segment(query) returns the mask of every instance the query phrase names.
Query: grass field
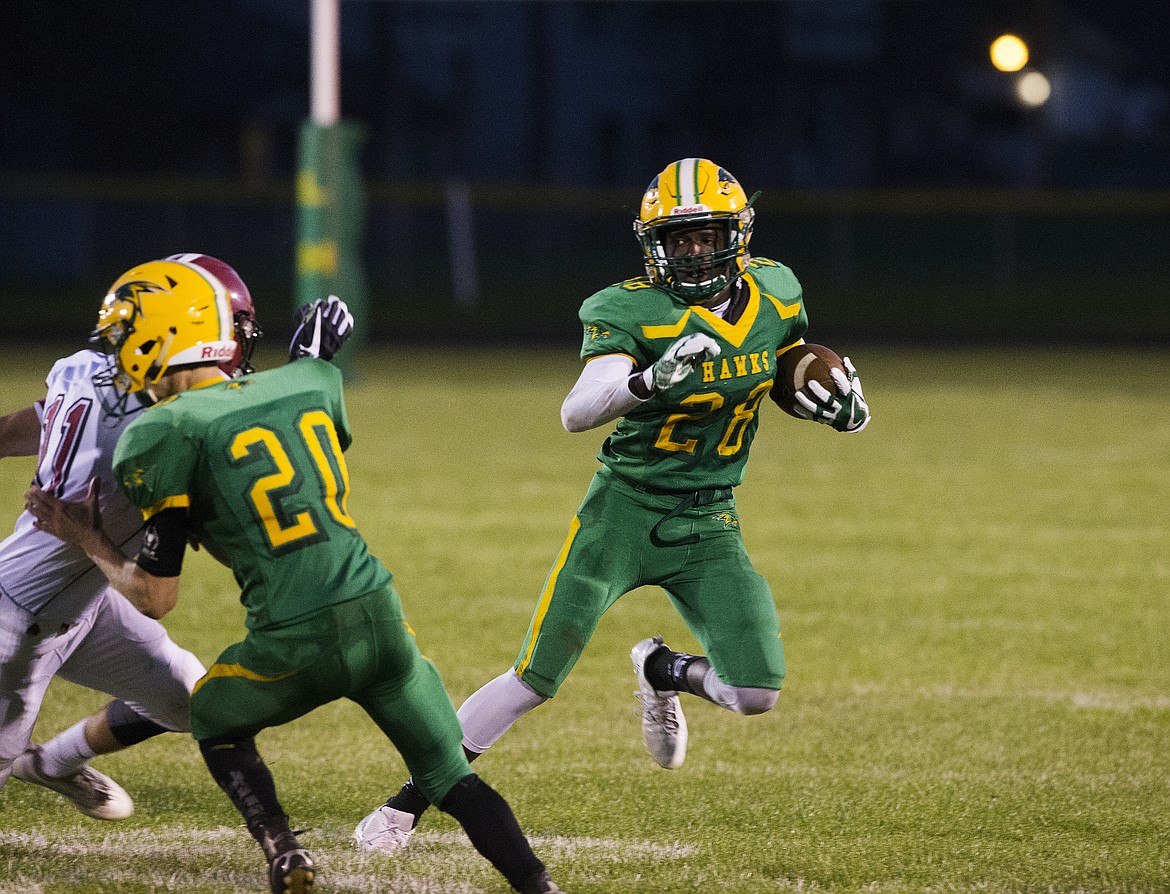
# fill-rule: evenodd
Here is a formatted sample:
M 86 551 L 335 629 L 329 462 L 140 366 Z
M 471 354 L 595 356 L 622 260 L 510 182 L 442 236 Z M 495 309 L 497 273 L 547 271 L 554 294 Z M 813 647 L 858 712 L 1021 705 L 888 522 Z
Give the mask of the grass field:
M 657 589 L 633 592 L 612 609 L 558 698 L 521 721 L 475 768 L 508 797 L 538 850 L 569 894 L 636 892 L 1027 892 L 1041 894 L 1170 892 L 1170 398 L 1166 387 L 1170 353 L 1042 349 L 915 351 L 876 347 L 853 349 L 875 415 L 869 430 L 855 438 L 791 420 L 769 404 L 738 499 L 744 535 L 780 606 L 789 671 L 780 705 L 768 715 L 745 719 L 690 698 L 691 751 L 676 772 L 657 769 L 641 745 L 628 652 L 634 641 L 656 632 L 684 650 L 695 643 Z M 435 347 L 370 353 L 350 394 L 352 511 L 373 548 L 393 572 L 423 650 L 437 661 L 456 703 L 512 663 L 544 576 L 589 480 L 604 431 L 568 436 L 558 424 L 559 405 L 578 368 L 573 349 L 484 352 Z M 263 860 L 230 804 L 212 783 L 190 738 L 170 734 L 98 762 L 138 800 L 135 816 L 115 825 L 86 820 L 54 794 L 13 780 L 0 795 L 0 894 L 264 892 Z M 348 844 L 353 825 L 403 780 L 402 763 L 356 706 L 338 703 L 259 738 L 287 809 L 320 863 L 322 892 L 505 892 L 508 885 L 476 855 L 448 817 L 430 813 L 409 849 L 397 860 L 359 856 Z M 175 638 L 208 662 L 242 634 L 242 614 L 230 575 L 198 554 L 190 557 L 179 606 L 166 621 Z M 53 354 L 36 347 L 9 351 L 1 364 L 0 413 L 35 399 Z M 55 681 L 35 734 L 42 741 L 104 701 L 100 695 Z M 0 524 L 7 531 L 20 506 L 32 461 L 0 462 Z

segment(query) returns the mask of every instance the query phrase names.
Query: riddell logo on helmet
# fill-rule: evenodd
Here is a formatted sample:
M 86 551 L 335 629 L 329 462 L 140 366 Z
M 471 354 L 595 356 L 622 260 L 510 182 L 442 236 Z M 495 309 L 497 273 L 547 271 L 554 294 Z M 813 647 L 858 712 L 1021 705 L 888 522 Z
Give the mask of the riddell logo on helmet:
M 697 205 L 679 206 L 671 210 L 671 215 L 693 214 L 703 212 L 709 212 L 711 209 L 704 204 L 695 204 Z
M 208 360 L 226 360 L 231 358 L 234 354 L 235 346 L 213 346 L 209 345 L 202 348 L 201 359 Z

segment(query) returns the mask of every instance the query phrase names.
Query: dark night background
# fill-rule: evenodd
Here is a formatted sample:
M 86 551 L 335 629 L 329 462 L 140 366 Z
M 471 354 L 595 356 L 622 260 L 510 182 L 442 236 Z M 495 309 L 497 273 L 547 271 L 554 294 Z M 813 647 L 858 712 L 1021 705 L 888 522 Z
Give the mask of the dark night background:
M 793 2 L 391 2 L 342 1 L 342 116 L 361 125 L 369 207 L 363 247 L 374 335 L 457 335 L 491 325 L 504 338 L 577 338 L 575 307 L 591 291 L 639 272 L 640 257 L 628 224 L 646 182 L 675 158 L 702 154 L 729 168 L 750 192 L 763 190 L 753 250 L 791 265 L 805 286 L 814 327 L 900 339 L 1163 340 L 1170 332 L 1170 3 L 1069 0 L 970 3 L 852 0 Z M 8 13 L 0 42 L 0 296 L 7 306 L 32 294 L 62 327 L 84 327 L 107 283 L 136 261 L 182 250 L 204 250 L 232 261 L 252 284 L 263 314 L 283 317 L 290 306 L 296 244 L 294 193 L 298 133 L 309 112 L 309 0 L 242 0 L 128 3 L 24 4 Z M 474 300 L 455 300 L 446 203 L 453 182 L 471 189 L 478 277 Z M 1052 94 L 1043 106 L 1028 108 L 1014 95 L 1016 76 L 992 68 L 987 46 L 1004 31 L 1023 37 Z

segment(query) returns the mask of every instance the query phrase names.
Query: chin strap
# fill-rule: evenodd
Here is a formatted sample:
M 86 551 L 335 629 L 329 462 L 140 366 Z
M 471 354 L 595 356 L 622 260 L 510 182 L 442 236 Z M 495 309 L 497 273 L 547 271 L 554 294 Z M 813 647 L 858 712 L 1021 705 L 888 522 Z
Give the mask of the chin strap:
M 147 370 L 144 376 L 144 381 L 147 385 L 152 384 L 159 378 L 169 356 L 170 350 L 177 333 L 176 327 L 170 327 L 159 352 L 155 359 Z

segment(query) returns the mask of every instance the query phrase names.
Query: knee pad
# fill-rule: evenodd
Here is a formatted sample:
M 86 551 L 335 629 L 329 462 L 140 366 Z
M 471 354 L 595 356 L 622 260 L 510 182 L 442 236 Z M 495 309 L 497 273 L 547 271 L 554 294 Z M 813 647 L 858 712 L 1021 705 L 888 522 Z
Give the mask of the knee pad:
M 107 706 L 106 715 L 111 734 L 122 745 L 128 747 L 168 731 L 167 728 L 144 716 L 121 699 L 116 699 Z

